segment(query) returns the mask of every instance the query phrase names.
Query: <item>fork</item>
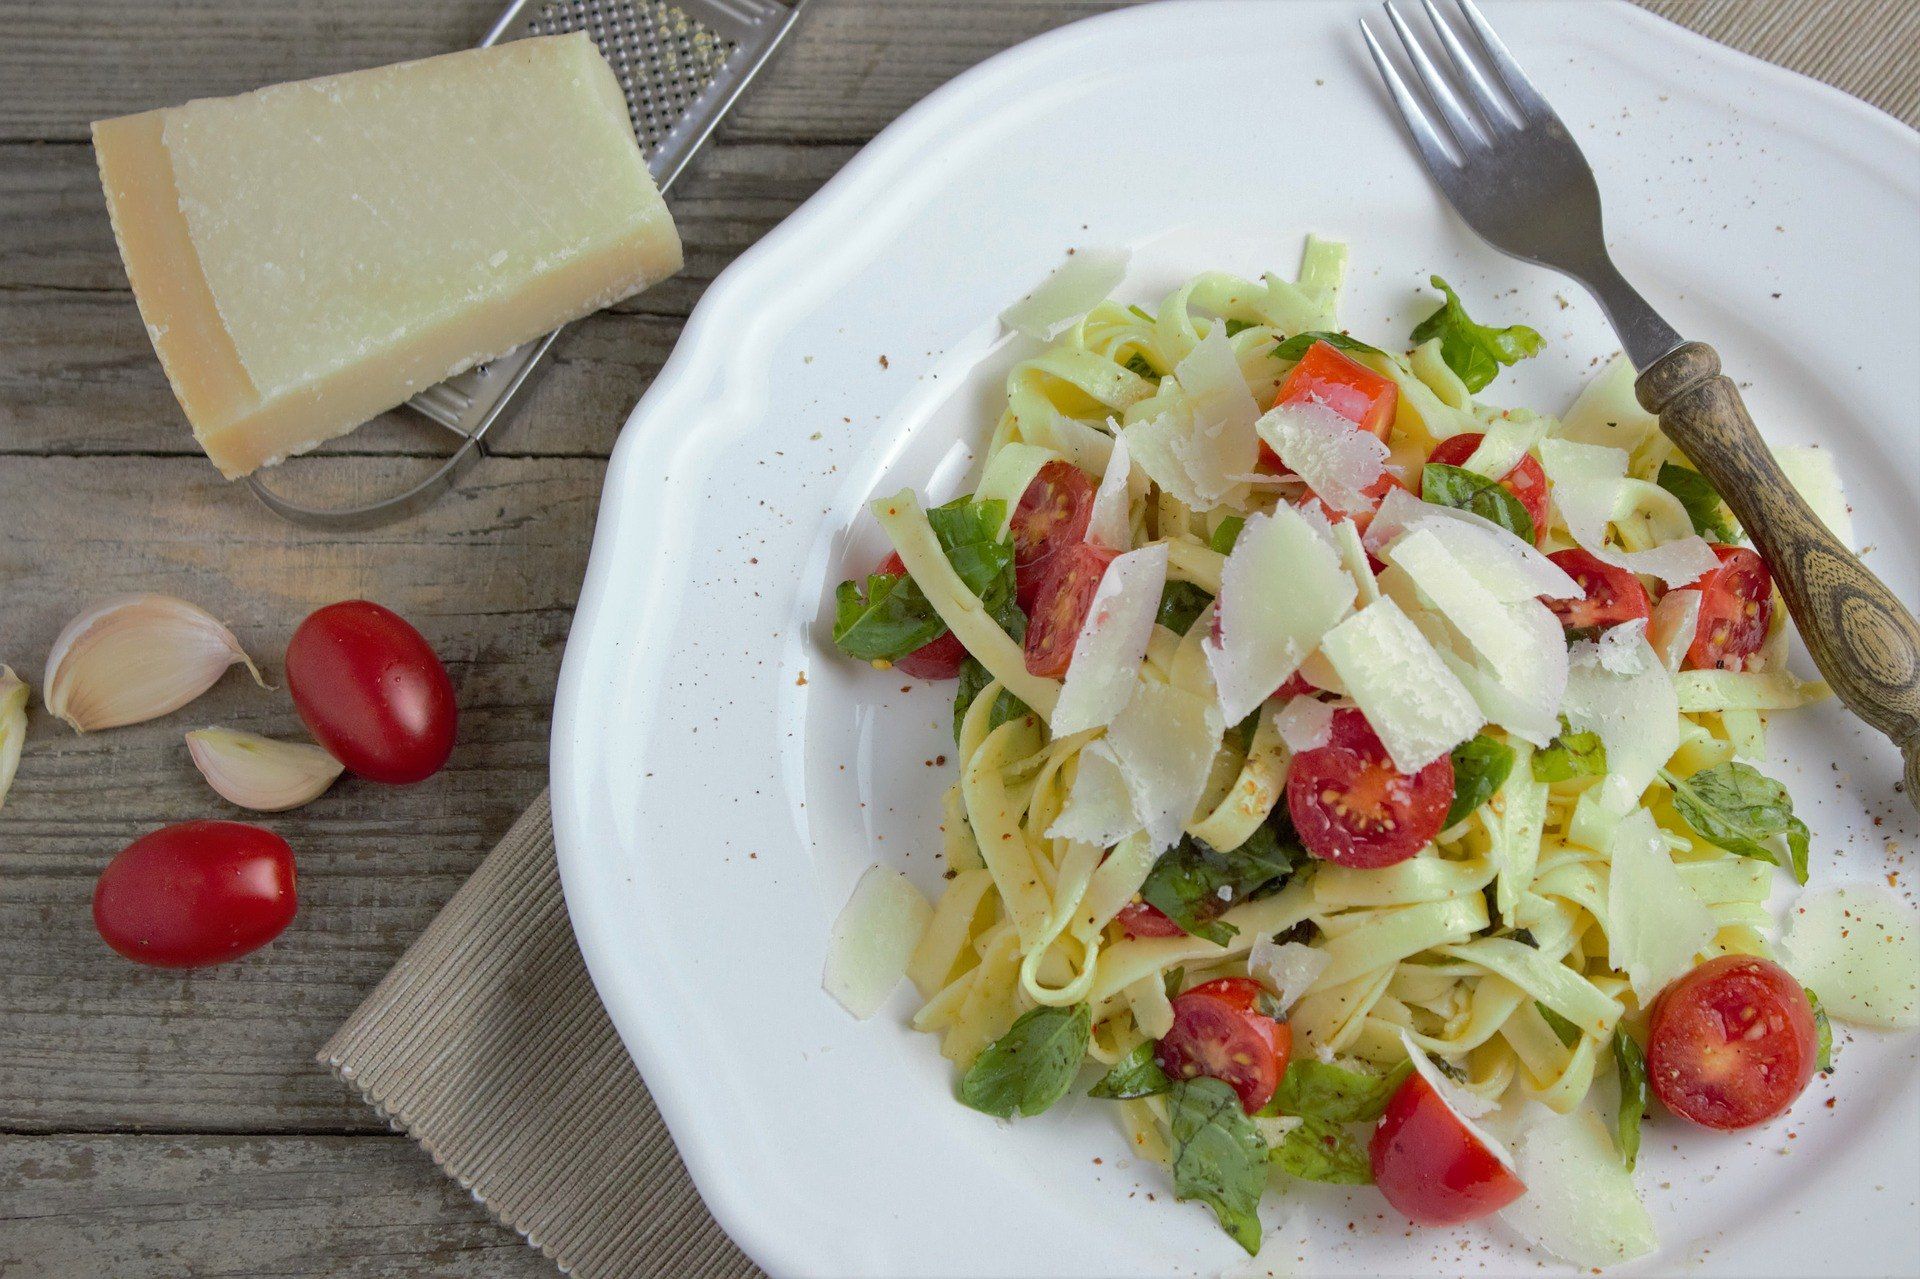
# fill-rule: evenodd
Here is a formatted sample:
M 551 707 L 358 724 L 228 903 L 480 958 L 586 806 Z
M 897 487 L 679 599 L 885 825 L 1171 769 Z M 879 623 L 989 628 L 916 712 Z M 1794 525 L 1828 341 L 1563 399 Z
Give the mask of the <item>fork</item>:
M 1845 705 L 1903 751 L 1907 799 L 1920 809 L 1920 626 L 1887 586 L 1829 531 L 1787 479 L 1760 436 L 1712 347 L 1681 338 L 1615 268 L 1605 244 L 1600 193 L 1593 172 L 1565 126 L 1471 0 L 1455 0 L 1468 35 L 1431 0 L 1420 0 L 1452 74 L 1445 72 L 1390 0 L 1385 12 L 1432 109 L 1408 85 L 1364 18 L 1360 24 L 1369 50 L 1428 170 L 1459 214 L 1476 233 L 1505 254 L 1559 271 L 1582 284 L 1601 305 L 1638 372 L 1636 397 L 1723 497 L 1766 560 L 1816 664 Z

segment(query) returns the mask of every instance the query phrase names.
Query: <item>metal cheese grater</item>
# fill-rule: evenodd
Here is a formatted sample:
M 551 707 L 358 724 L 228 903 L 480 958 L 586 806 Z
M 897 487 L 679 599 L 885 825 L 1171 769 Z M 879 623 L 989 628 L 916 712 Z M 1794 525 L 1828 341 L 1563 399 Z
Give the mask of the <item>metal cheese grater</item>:
M 750 81 L 768 61 L 805 7 L 803 0 L 514 0 L 481 42 L 482 47 L 517 38 L 586 31 L 611 64 L 626 96 L 632 126 L 663 195 Z M 485 451 L 485 435 L 506 415 L 557 336 L 558 330 L 415 395 L 406 406 L 461 438 L 455 452 L 431 475 L 407 491 L 346 509 L 309 506 L 275 493 L 256 474 L 247 480 L 259 500 L 278 515 L 298 524 L 334 529 L 368 528 L 386 524 L 421 510 L 447 491 Z

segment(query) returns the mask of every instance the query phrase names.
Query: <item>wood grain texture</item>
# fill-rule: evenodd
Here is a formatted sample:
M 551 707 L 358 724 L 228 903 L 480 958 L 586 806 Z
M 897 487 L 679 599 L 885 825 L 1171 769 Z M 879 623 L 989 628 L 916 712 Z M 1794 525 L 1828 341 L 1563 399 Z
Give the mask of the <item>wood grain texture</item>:
M 1642 406 L 1661 417 L 1661 426 L 1716 487 L 1767 563 L 1817 666 L 1845 705 L 1901 748 L 1905 762 L 1905 787 L 1909 800 L 1920 809 L 1920 627 L 1909 608 L 1830 531 L 1795 490 L 1761 438 L 1732 380 L 1723 375 L 1717 353 L 1705 343 L 1691 342 L 1667 355 L 1641 375 L 1635 389 Z
M 0 1273 L 11 1279 L 323 1279 L 399 1275 L 428 1279 L 552 1279 L 553 1265 L 497 1224 L 413 1143 L 397 1135 L 352 1137 L 64 1136 L 0 1137 Z

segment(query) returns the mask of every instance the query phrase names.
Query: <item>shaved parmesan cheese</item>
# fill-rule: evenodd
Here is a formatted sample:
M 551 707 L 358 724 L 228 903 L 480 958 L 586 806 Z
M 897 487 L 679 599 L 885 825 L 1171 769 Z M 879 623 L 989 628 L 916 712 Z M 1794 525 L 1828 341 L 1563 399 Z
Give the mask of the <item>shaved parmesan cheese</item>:
M 1512 1168 L 1514 1159 L 1501 1142 L 1472 1122 L 1495 1109 L 1495 1103 L 1476 1093 L 1456 1085 L 1437 1069 L 1425 1051 L 1402 1029 L 1399 1034 L 1409 1059 L 1418 1074 L 1455 1116 L 1468 1133 L 1478 1140 L 1503 1163 Z
M 1262 935 L 1254 941 L 1247 960 L 1250 974 L 1270 988 L 1283 1016 L 1309 990 L 1331 961 L 1327 951 L 1295 942 L 1277 944 L 1271 936 Z
M 998 535 L 1004 539 L 1007 535 L 1014 512 L 1039 470 L 1056 456 L 1051 450 L 1030 444 L 1007 443 L 994 453 L 984 471 L 975 493 L 976 501 L 997 500 L 1004 503 L 1005 511 Z
M 1874 1028 L 1908 1030 L 1920 1025 L 1920 933 L 1914 908 L 1880 885 L 1868 881 L 1804 894 L 1792 910 L 1784 942 L 1797 978 L 1814 990 L 1833 1017 Z
M 1578 443 L 1619 449 L 1630 453 L 1651 437 L 1658 428 L 1658 420 L 1639 405 L 1634 388 L 1637 375 L 1630 361 L 1623 355 L 1617 355 L 1600 374 L 1589 382 L 1553 432 L 1559 438 Z
M 1719 565 L 1708 543 L 1698 536 L 1689 536 L 1637 552 L 1625 552 L 1607 544 L 1606 535 L 1627 490 L 1628 455 L 1620 449 L 1577 443 L 1562 439 L 1547 439 L 1540 444 L 1541 462 L 1552 486 L 1554 503 L 1573 538 L 1581 547 L 1607 564 L 1659 577 L 1670 586 L 1685 586 Z
M 1157 853 L 1176 843 L 1204 792 L 1225 724 L 1212 700 L 1173 686 L 1142 680 L 1109 729 L 1106 740 L 1122 772 L 1137 812 Z
M 1490 424 L 1476 448 L 1460 465 L 1464 469 L 1494 480 L 1503 479 L 1520 464 L 1530 451 L 1546 434 L 1551 420 L 1526 411 L 1510 410 Z
M 1354 579 L 1357 589 L 1359 602 L 1363 606 L 1380 598 L 1380 589 L 1357 526 L 1352 520 L 1343 520 L 1329 526 L 1333 543 L 1343 566 Z
M 1409 575 L 1418 589 L 1479 654 L 1483 669 L 1515 698 L 1527 726 L 1556 719 L 1569 674 L 1564 629 L 1549 610 L 1537 600 L 1503 604 L 1454 558 L 1431 528 L 1422 526 L 1404 535 L 1385 552 L 1393 564 Z
M 1110 849 L 1145 825 L 1137 816 L 1126 780 L 1112 752 L 1104 741 L 1092 742 L 1077 755 L 1075 779 L 1062 812 L 1044 834 L 1051 839 L 1075 840 Z
M 1224 722 L 1235 723 L 1253 711 L 1285 681 L 1348 611 L 1357 589 L 1329 543 L 1321 539 L 1297 510 L 1282 506 L 1270 513 L 1249 516 L 1222 571 L 1218 604 L 1219 636 L 1205 641 L 1204 651 L 1215 680 Z
M 1618 822 L 1611 845 L 1607 903 L 1608 964 L 1615 970 L 1626 973 L 1636 997 L 1645 1008 L 1668 983 L 1691 968 L 1698 954 L 1712 942 L 1717 930 L 1712 915 L 1675 867 L 1666 842 L 1647 809 L 1637 808 Z
M 1298 672 L 1305 681 L 1314 688 L 1340 696 L 1345 696 L 1346 688 L 1323 653 L 1317 650 L 1302 661 Z
M 1325 404 L 1309 401 L 1278 406 L 1259 418 L 1254 429 L 1289 469 L 1295 472 L 1321 500 L 1338 512 L 1355 513 L 1371 509 L 1374 503 L 1364 490 L 1380 481 L 1389 454 L 1386 444 Z
M 1673 677 L 1641 638 L 1630 647 L 1634 656 L 1615 659 L 1623 663 L 1636 661 L 1641 668 L 1631 675 L 1604 667 L 1596 643 L 1575 644 L 1570 654 L 1570 670 L 1562 710 L 1574 729 L 1598 734 L 1606 751 L 1607 774 L 1602 784 L 1602 799 L 1612 812 L 1623 813 L 1632 807 L 1679 745 L 1679 705 Z
M 1131 545 L 1130 504 L 1130 461 L 1125 440 L 1117 438 L 1091 507 L 1086 540 L 1113 550 L 1126 551 Z
M 1534 745 L 1543 747 L 1549 744 L 1559 729 L 1558 707 L 1549 708 L 1539 699 L 1532 697 L 1525 691 L 1512 689 L 1496 675 L 1445 648 L 1437 649 L 1444 663 L 1468 691 L 1487 721 Z
M 1216 325 L 1172 371 L 1191 408 L 1195 441 L 1204 451 L 1219 477 L 1237 477 L 1253 471 L 1258 457 L 1255 425 L 1258 409 L 1223 325 Z
M 1564 1115 L 1547 1112 L 1520 1135 L 1515 1148 L 1515 1170 L 1527 1191 L 1500 1213 L 1502 1220 L 1529 1242 L 1574 1265 L 1597 1268 L 1615 1265 L 1651 1252 L 1657 1243 L 1652 1220 L 1634 1190 L 1632 1175 L 1620 1159 L 1607 1126 L 1589 1104 Z
M 1652 610 L 1646 633 L 1650 645 L 1655 655 L 1670 672 L 1678 672 L 1684 659 L 1696 636 L 1702 600 L 1701 592 L 1697 589 L 1681 588 L 1666 592 Z
M 1159 487 L 1194 511 L 1206 511 L 1222 505 L 1242 506 L 1246 491 L 1237 469 L 1223 460 L 1218 431 L 1198 427 L 1183 403 L 1177 411 L 1170 409 L 1124 428 L 1122 435 L 1128 443 L 1130 457 Z
M 1030 421 L 1024 416 L 1020 421 L 1022 432 L 1033 442 L 1052 447 L 1071 463 L 1089 474 L 1104 474 L 1116 441 L 1115 435 L 1091 423 L 1064 415 L 1050 405 L 1044 405 L 1050 416 L 1044 421 Z
M 1041 341 L 1049 341 L 1071 327 L 1108 296 L 1124 277 L 1131 253 L 1123 249 L 1097 248 L 1078 250 L 1025 297 L 1001 313 L 1001 320 L 1008 328 Z
M 1850 508 L 1830 452 L 1816 446 L 1777 448 L 1773 454 L 1793 486 L 1832 533 L 1844 544 L 1850 547 L 1855 546 L 1855 535 Z
M 1630 676 L 1643 673 L 1650 658 L 1658 659 L 1645 640 L 1649 619 L 1634 618 L 1610 628 L 1599 636 L 1596 643 L 1595 656 L 1601 667 L 1616 674 Z
M 1332 705 L 1310 696 L 1300 696 L 1290 699 L 1285 707 L 1275 718 L 1275 728 L 1291 752 L 1298 753 L 1326 745 L 1330 738 L 1330 730 L 1334 709 Z
M 1050 725 L 1055 737 L 1108 725 L 1132 697 L 1156 617 L 1166 577 L 1167 547 L 1162 543 L 1121 554 L 1106 568 L 1083 620 Z
M 1321 649 L 1379 737 L 1398 770 L 1411 774 L 1445 754 L 1486 722 L 1476 703 L 1421 632 L 1391 599 L 1382 598 L 1336 626 L 1322 641 Z
M 864 873 L 830 931 L 822 987 L 853 1016 L 864 1021 L 875 1014 L 905 975 L 910 958 L 933 915 L 933 908 L 903 873 L 876 864 Z
M 1508 603 L 1545 597 L 1551 599 L 1574 598 L 1584 594 L 1572 577 L 1532 545 L 1487 519 L 1465 511 L 1423 502 L 1411 493 L 1396 487 L 1387 494 L 1367 531 L 1364 548 L 1377 554 L 1408 530 L 1423 529 L 1432 532 L 1461 564 L 1496 598 Z

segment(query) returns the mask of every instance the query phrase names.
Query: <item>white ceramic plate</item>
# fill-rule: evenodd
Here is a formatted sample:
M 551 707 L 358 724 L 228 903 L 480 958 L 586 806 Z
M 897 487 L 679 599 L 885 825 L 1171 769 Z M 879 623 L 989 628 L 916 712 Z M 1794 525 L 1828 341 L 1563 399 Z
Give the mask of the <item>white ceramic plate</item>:
M 561 870 L 575 927 L 595 982 L 716 1216 L 776 1276 L 1218 1275 L 1247 1265 L 1202 1207 L 1172 1203 L 1163 1170 L 1130 1159 L 1102 1104 L 1081 1098 L 1013 1126 L 962 1109 L 934 1041 L 906 1030 L 910 991 L 866 1025 L 850 1020 L 819 988 L 826 932 L 862 869 L 879 859 L 936 888 L 938 795 L 951 776 L 948 695 L 837 660 L 825 635 L 831 587 L 883 551 L 864 503 L 901 486 L 953 493 L 997 412 L 996 381 L 1014 355 L 994 317 L 1078 244 L 1133 245 L 1128 296 L 1150 299 L 1198 269 L 1292 272 L 1309 229 L 1350 241 L 1355 264 L 1344 320 L 1361 334 L 1401 336 L 1432 301 L 1417 291 L 1430 270 L 1445 273 L 1483 317 L 1538 326 L 1551 350 L 1495 383 L 1492 397 L 1557 411 L 1615 341 L 1575 285 L 1492 254 L 1444 208 L 1395 127 L 1358 38 L 1353 4 L 1221 2 L 1128 10 L 1066 28 L 989 61 L 919 104 L 712 286 L 617 447 L 555 713 L 553 791 Z M 1920 402 L 1920 149 L 1912 132 L 1841 94 L 1713 45 L 1622 4 L 1491 5 L 1492 18 L 1568 122 L 1600 176 L 1619 264 L 1681 331 L 1716 344 L 1770 439 L 1834 447 L 1875 567 L 1910 600 L 1916 591 L 1914 405 Z M 1641 1271 L 1907 1273 L 1920 1269 L 1920 1074 L 1914 1041 L 1843 1035 L 1838 1075 L 1816 1083 L 1788 1120 L 1747 1136 L 1708 1138 L 1655 1126 L 1638 1175 L 1664 1244 Z M 1890 748 L 1831 705 L 1779 733 L 1780 772 L 1816 831 L 1818 880 L 1882 876 L 1916 840 Z M 1388 1217 L 1374 1192 L 1305 1189 L 1268 1199 L 1269 1262 L 1296 1273 L 1539 1272 L 1540 1260 L 1496 1226 L 1417 1232 Z

